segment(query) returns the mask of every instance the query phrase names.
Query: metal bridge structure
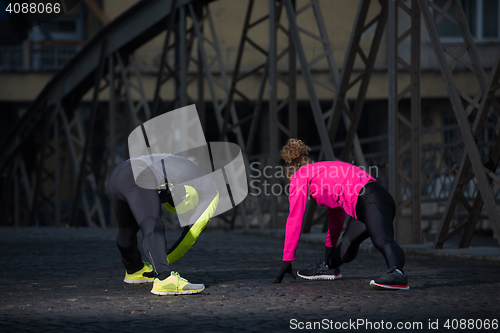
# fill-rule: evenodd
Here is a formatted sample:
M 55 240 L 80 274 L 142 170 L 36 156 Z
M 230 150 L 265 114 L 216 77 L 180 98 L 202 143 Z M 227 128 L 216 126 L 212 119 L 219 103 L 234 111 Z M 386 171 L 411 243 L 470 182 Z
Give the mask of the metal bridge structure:
M 481 212 L 485 209 L 496 235 L 500 237 L 500 210 L 494 199 L 500 188 L 500 178 L 495 174 L 500 160 L 500 120 L 496 125 L 496 140 L 486 161 L 480 157 L 477 143 L 487 117 L 492 113 L 500 114 L 500 105 L 494 95 L 500 87 L 500 51 L 488 79 L 470 31 L 460 0 L 446 0 L 442 7 L 430 0 L 360 0 L 347 50 L 341 68 L 332 56 L 334 42 L 327 33 L 320 1 L 276 0 L 267 0 L 268 13 L 261 17 L 255 17 L 255 0 L 249 0 L 231 80 L 223 61 L 210 9 L 210 1 L 168 0 L 145 0 L 139 2 L 107 25 L 50 81 L 0 146 L 1 220 L 4 225 L 32 225 L 109 226 L 113 218 L 107 193 L 107 179 L 114 166 L 127 158 L 126 137 L 136 127 L 160 114 L 190 104 L 196 104 L 201 120 L 205 120 L 205 89 L 208 89 L 221 140 L 231 140 L 239 145 L 248 164 L 260 157 L 271 168 L 279 164 L 279 148 L 286 138 L 297 137 L 297 80 L 304 80 L 315 128 L 321 139 L 320 160 L 340 160 L 368 166 L 357 132 L 377 56 L 385 33 L 387 37 L 389 123 L 389 189 L 396 201 L 396 239 L 402 243 L 419 243 L 423 240 L 421 226 L 421 133 L 420 76 L 421 32 L 424 25 L 429 35 L 465 146 L 465 150 L 442 217 L 434 247 L 439 248 L 454 235 L 463 234 L 459 247 L 468 247 Z M 232 224 L 239 214 L 246 229 L 256 225 L 262 229 L 274 229 L 280 204 L 275 196 L 259 197 L 250 194 L 226 219 Z M 148 100 L 144 89 L 141 67 L 133 52 L 160 33 L 165 34 L 153 99 Z M 476 74 L 478 90 L 473 97 L 460 92 L 455 83 L 453 73 L 461 65 Z M 436 28 L 446 19 L 462 32 L 462 44 L 457 48 L 451 48 L 440 41 Z M 246 47 L 252 47 L 262 55 L 262 63 L 249 70 L 241 68 Z M 307 208 L 304 232 L 308 232 L 313 224 L 326 220 L 312 201 Z M 255 144 L 261 122 L 267 122 L 268 151 L 257 155 Z M 321 42 L 322 52 L 310 60 L 302 42 L 308 38 Z M 340 126 L 346 126 L 341 155 L 335 157 L 333 144 Z M 308 11 L 314 14 L 315 32 L 299 24 L 298 17 Z M 316 66 L 326 60 L 328 79 L 323 82 L 313 76 Z M 319 102 L 317 89 L 328 89 L 333 97 L 327 109 Z M 259 87 L 254 91 L 244 91 L 242 81 L 259 77 Z M 251 37 L 251 30 L 262 25 L 267 27 L 268 35 L 258 40 Z M 462 193 L 470 182 L 477 184 L 478 191 L 472 201 Z M 451 223 L 460 205 L 468 214 L 456 228 Z M 253 110 L 249 116 L 239 117 L 237 100 Z M 410 113 L 399 111 L 400 100 L 410 100 Z M 83 96 L 90 96 L 90 107 L 81 108 Z M 287 60 L 288 69 L 285 74 L 277 66 Z M 264 110 L 264 93 L 268 91 L 268 110 Z M 409 77 L 408 84 L 398 81 L 403 73 Z M 348 104 L 347 93 L 357 96 L 353 102 Z M 403 52 L 401 45 L 409 45 L 411 53 Z M 168 89 L 172 98 L 161 98 Z M 280 180 L 271 178 L 271 187 Z M 378 14 L 373 17 L 368 13 L 375 10 Z

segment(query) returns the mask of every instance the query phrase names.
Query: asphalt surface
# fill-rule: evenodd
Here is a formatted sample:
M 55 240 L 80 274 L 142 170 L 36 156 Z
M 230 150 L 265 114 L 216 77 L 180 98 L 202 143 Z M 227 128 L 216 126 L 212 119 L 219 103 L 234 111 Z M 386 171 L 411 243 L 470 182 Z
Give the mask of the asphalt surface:
M 152 284 L 132 285 L 123 283 L 124 272 L 115 243 L 116 229 L 14 228 L 0 228 L 0 251 L 2 255 L 0 274 L 0 332 L 142 332 L 154 330 L 158 332 L 271 332 L 318 331 L 322 328 L 334 332 L 477 332 L 480 324 L 484 331 L 496 331 L 493 323 L 500 321 L 500 263 L 452 260 L 416 255 L 407 255 L 405 269 L 411 289 L 407 291 L 378 291 L 369 287 L 369 281 L 381 275 L 386 269 L 383 258 L 379 253 L 360 253 L 355 261 L 342 267 L 343 278 L 336 281 L 308 281 L 286 276 L 282 284 L 272 284 L 280 269 L 283 241 L 269 237 L 232 232 L 205 231 L 192 249 L 171 267 L 193 283 L 205 283 L 206 289 L 201 294 L 177 296 L 157 296 L 150 293 Z M 312 267 L 323 256 L 322 245 L 300 243 L 293 270 Z M 171 245 L 179 233 L 169 233 L 167 237 Z

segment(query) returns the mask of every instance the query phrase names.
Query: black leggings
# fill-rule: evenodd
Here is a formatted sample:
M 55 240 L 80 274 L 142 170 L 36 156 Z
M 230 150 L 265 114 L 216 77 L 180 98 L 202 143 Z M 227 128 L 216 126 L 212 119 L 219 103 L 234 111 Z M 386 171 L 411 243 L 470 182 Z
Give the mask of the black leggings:
M 344 263 L 354 260 L 357 255 L 361 242 L 370 237 L 375 247 L 383 254 L 388 268 L 395 267 L 402 270 L 405 262 L 405 257 L 404 252 L 401 248 L 394 240 L 394 235 L 393 222 L 395 214 L 395 203 L 393 198 L 383 186 L 377 182 L 369 183 L 361 190 L 356 207 L 356 212 L 358 220 L 350 218 L 347 225 L 346 230 L 342 237 L 342 241 L 336 248 L 329 260 L 329 267 L 337 267 Z
M 155 275 L 163 277 L 169 275 L 171 271 L 167 259 L 167 244 L 165 236 L 165 228 L 161 218 L 161 206 L 160 197 L 157 190 L 145 189 L 136 185 L 133 175 L 130 161 L 126 161 L 117 166 L 110 176 L 109 183 L 109 191 L 113 207 L 118 224 L 119 230 L 117 238 L 117 245 L 121 254 L 122 261 L 129 273 L 135 272 L 143 267 L 142 258 L 137 246 L 137 232 L 141 230 L 143 237 L 143 249 L 145 254 L 154 268 Z

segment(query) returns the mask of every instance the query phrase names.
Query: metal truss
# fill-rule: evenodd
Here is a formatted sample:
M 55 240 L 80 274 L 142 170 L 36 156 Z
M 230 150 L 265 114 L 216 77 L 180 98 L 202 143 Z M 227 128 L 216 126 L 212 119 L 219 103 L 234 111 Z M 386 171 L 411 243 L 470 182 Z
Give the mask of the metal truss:
M 218 41 L 209 7 L 207 6 L 196 8 L 191 2 L 188 6 L 198 47 L 198 56 L 195 61 L 199 66 L 198 73 L 202 83 L 198 85 L 198 94 L 202 99 L 200 105 L 203 101 L 203 79 L 206 79 L 207 85 L 219 130 L 221 139 L 225 141 L 229 139 L 228 134 L 232 133 L 243 153 L 245 161 L 247 162 L 246 170 L 249 175 L 248 158 L 246 152 L 246 146 L 241 127 L 237 126 L 227 127 L 229 117 L 233 124 L 240 124 L 245 122 L 245 119 L 240 120 L 233 102 L 229 100 L 230 87 L 228 78 L 223 63 Z M 231 230 L 234 226 L 236 215 L 238 212 L 243 222 L 244 229 L 248 229 L 253 221 L 262 221 L 260 206 L 256 197 L 250 195 L 239 205 L 233 209 L 233 214 L 231 218 L 227 218 L 221 215 L 220 217 L 230 224 Z M 217 89 L 221 92 L 224 97 L 223 99 L 218 99 L 217 94 Z M 213 54 L 212 59 L 209 59 L 208 52 Z M 214 75 L 215 72 L 220 73 L 219 78 Z M 203 31 L 204 22 L 208 29 Z
M 166 35 L 158 71 L 153 104 L 153 115 L 156 116 L 170 110 L 200 101 L 188 95 L 188 86 L 194 83 L 201 78 L 189 74 L 189 67 L 192 62 L 197 62 L 197 59 L 192 57 L 192 51 L 194 44 L 195 36 L 193 24 L 189 27 L 187 22 L 189 18 L 186 12 L 186 6 L 181 6 L 176 9 L 172 9 L 172 14 L 167 21 L 166 31 Z M 161 88 L 165 86 L 169 81 L 173 81 L 174 95 L 166 101 L 162 101 L 160 96 Z M 174 2 L 171 6 L 175 7 Z
M 269 116 L 268 120 L 269 132 L 269 153 L 267 163 L 274 169 L 277 159 L 279 131 L 283 132 L 286 137 L 297 136 L 295 84 L 296 77 L 295 60 L 295 52 L 291 43 L 285 47 L 283 51 L 277 54 L 277 35 L 278 31 L 289 34 L 280 19 L 282 17 L 283 5 L 280 1 L 269 0 L 269 13 L 257 19 L 253 18 L 254 0 L 250 0 L 246 12 L 242 36 L 240 40 L 234 71 L 225 108 L 221 131 L 221 139 L 231 130 L 238 129 L 242 134 L 241 127 L 250 123 L 250 128 L 246 137 L 241 136 L 238 142 L 244 151 L 248 162 L 256 160 L 252 155 L 262 110 L 263 96 L 268 79 L 269 81 Z M 242 74 L 241 64 L 246 45 L 252 46 L 263 58 L 262 63 Z M 264 221 L 261 216 L 258 220 L 261 229 L 267 225 L 274 228 L 277 208 L 276 198 L 271 195 L 265 203 L 262 196 L 260 202 L 254 196 L 251 190 L 250 195 L 256 205 L 268 204 L 270 211 L 270 222 Z M 250 35 L 253 28 L 264 24 L 269 24 L 269 48 L 259 45 Z M 237 87 L 241 82 L 253 75 L 260 75 L 260 85 L 256 96 L 250 96 Z M 234 102 L 235 98 L 240 98 L 253 108 L 253 113 L 239 120 L 235 117 Z M 289 78 L 283 77 L 278 70 L 278 62 L 288 55 Z M 288 96 L 281 97 L 281 102 L 279 103 L 277 91 L 278 82 L 288 85 Z M 289 123 L 287 127 L 278 120 L 279 112 L 283 116 L 287 107 Z M 271 189 L 276 182 L 273 176 L 270 180 Z
M 228 95 L 228 101 L 224 110 L 221 135 L 221 139 L 229 133 L 233 128 L 240 127 L 250 122 L 250 130 L 248 135 L 244 140 L 244 145 L 239 147 L 244 147 L 246 156 L 251 156 L 261 114 L 263 97 L 268 71 L 267 51 L 249 36 L 249 32 L 252 28 L 269 20 L 269 14 L 262 17 L 251 22 L 254 4 L 255 0 L 249 0 L 244 23 L 243 30 L 239 44 L 233 75 Z M 244 73 L 241 73 L 241 63 L 247 43 L 265 57 L 263 63 L 258 65 Z M 232 109 L 236 96 L 252 106 L 253 110 L 252 114 L 236 122 L 234 120 L 230 123 L 230 116 L 232 113 Z M 251 96 L 238 88 L 238 84 L 252 75 L 260 73 L 261 78 L 257 96 Z
M 2 197 L 4 223 L 16 225 L 74 225 L 107 226 L 103 204 L 107 191 L 105 186 L 109 172 L 121 159 L 115 145 L 119 139 L 126 141 L 127 130 L 124 125 L 128 122 L 119 121 L 117 127 L 114 120 L 118 117 L 120 101 L 114 97 L 123 86 L 130 103 L 130 91 L 133 85 L 128 73 L 123 76 L 123 63 L 120 63 L 122 76 L 117 88 L 111 83 L 115 81 L 113 58 L 120 62 L 122 57 L 131 52 L 122 51 L 142 38 L 137 31 L 150 33 L 156 29 L 154 25 L 160 12 L 168 14 L 166 10 L 159 10 L 166 4 L 157 1 L 141 4 L 126 15 L 148 16 L 150 20 L 143 20 L 132 33 L 125 31 L 119 19 L 111 24 L 95 39 L 62 71 L 49 84 L 2 146 L 2 181 L 5 185 Z M 133 102 L 128 106 L 133 116 L 129 123 L 137 124 L 136 112 L 145 112 L 141 117 L 146 119 L 150 116 L 147 103 L 143 102 L 134 107 Z M 92 87 L 94 91 L 90 111 L 78 106 L 83 95 Z M 105 88 L 109 90 L 109 112 L 103 111 L 99 98 Z M 139 79 L 139 92 L 143 90 Z M 146 100 L 143 93 L 140 101 Z M 106 78 L 106 67 L 109 71 Z M 120 135 L 124 130 L 126 135 Z M 26 146 L 32 147 L 27 151 Z
M 8 223 L 15 225 L 26 225 L 33 221 L 35 225 L 68 225 L 79 226 L 83 225 L 104 227 L 111 225 L 106 221 L 110 218 L 103 206 L 107 199 L 107 179 L 114 166 L 127 158 L 125 149 L 116 149 L 125 146 L 128 132 L 151 115 L 144 93 L 136 62 L 132 61 L 126 65 L 118 52 L 104 58 L 105 45 L 103 42 L 100 63 L 96 72 L 90 114 L 88 108 L 77 107 L 73 109 L 63 103 L 58 103 L 45 112 L 43 131 L 39 137 L 34 137 L 33 141 L 39 143 L 36 149 L 39 153 L 34 156 L 25 156 L 21 153 L 17 154 L 9 172 L 13 181 L 4 195 L 7 212 L 13 210 L 15 214 L 4 216 L 5 220 L 14 219 Z M 35 176 L 30 178 L 26 165 L 32 163 L 38 167 L 31 173 Z M 109 99 L 108 108 L 99 101 L 106 92 Z M 132 94 L 142 96 L 138 102 L 133 99 Z M 125 106 L 126 112 L 122 111 L 121 105 Z
M 211 101 L 214 108 L 217 122 L 221 132 L 223 125 L 223 110 L 229 105 L 231 117 L 235 123 L 240 123 L 233 104 L 228 102 L 227 96 L 229 89 L 228 79 L 223 64 L 217 37 L 209 7 L 204 3 L 198 2 L 192 3 L 179 7 L 169 19 L 163 50 L 158 71 L 153 104 L 153 115 L 157 115 L 175 108 L 190 104 L 196 104 L 203 124 L 204 114 L 204 81 L 207 81 Z M 175 89 L 175 96 L 167 101 L 162 101 L 160 97 L 160 91 L 169 81 L 173 81 Z M 236 135 L 238 144 L 244 145 L 240 127 L 234 126 L 229 130 Z M 196 85 L 197 97 L 189 95 L 188 88 Z M 222 99 L 217 98 L 217 89 L 226 97 Z M 227 140 L 227 129 L 221 138 Z M 173 52 L 175 56 L 169 58 L 168 54 Z M 219 73 L 219 78 L 213 73 Z M 195 68 L 190 71 L 190 66 Z M 176 38 L 171 38 L 172 34 Z
M 331 143 L 332 139 L 328 132 L 326 119 L 331 119 L 332 110 L 322 110 L 317 97 L 316 89 L 320 88 L 325 89 L 334 94 L 339 82 L 339 71 L 333 56 L 333 48 L 327 33 L 318 0 L 309 1 L 299 9 L 295 9 L 295 1 L 289 0 L 278 1 L 274 0 L 269 0 L 269 14 L 252 21 L 252 16 L 254 1 L 250 0 L 248 7 L 234 71 L 229 98 L 230 103 L 237 97 L 250 104 L 254 110 L 253 114 L 244 120 L 251 121 L 249 133 L 246 139 L 247 155 L 251 158 L 258 126 L 262 111 L 262 100 L 266 85 L 269 84 L 269 108 L 268 112 L 269 150 L 266 163 L 274 170 L 277 164 L 277 153 L 279 146 L 288 138 L 297 137 L 296 74 L 297 70 L 296 65 L 297 59 L 305 83 L 317 129 L 322 143 L 321 155 L 331 160 L 335 159 Z M 264 61 L 241 75 L 241 60 L 244 54 L 244 45 L 250 45 L 263 56 Z M 269 23 L 269 48 L 263 47 L 250 37 L 250 31 L 258 25 Z M 240 82 L 254 74 L 260 75 L 260 85 L 256 96 L 249 96 L 238 88 Z M 298 25 L 296 17 L 309 10 L 313 11 L 319 34 L 315 34 L 305 28 Z M 311 38 L 321 44 L 322 53 L 312 59 L 307 59 L 302 44 L 302 38 Z M 262 202 L 263 206 L 269 207 L 270 219 L 268 226 L 272 229 L 276 224 L 276 215 L 280 209 L 275 197 L 270 196 L 266 202 Z M 312 71 L 325 59 L 329 75 L 327 83 L 313 78 Z M 279 47 L 277 44 L 277 33 L 284 34 L 289 44 Z M 223 133 L 228 128 L 241 125 L 227 122 L 229 113 L 226 111 Z M 271 190 L 278 180 L 272 177 L 269 183 Z M 279 67 L 288 69 L 287 77 L 283 74 Z M 278 91 L 286 92 L 285 96 L 278 96 Z M 280 84 L 285 85 L 285 89 L 277 89 Z M 283 22 L 285 18 L 288 22 L 288 29 Z M 287 59 L 286 66 L 282 65 Z M 282 121 L 287 120 L 287 125 Z
M 420 10 L 417 0 L 411 0 L 411 7 L 402 1 L 388 1 L 388 51 L 389 95 L 389 150 L 389 191 L 394 195 L 396 206 L 395 237 L 399 243 L 421 243 L 423 238 L 421 230 L 421 173 L 420 128 L 421 123 L 420 116 L 421 112 L 420 93 L 420 35 L 421 23 Z M 408 40 L 410 38 L 410 59 L 406 59 L 400 54 L 398 46 Z M 410 95 L 411 107 L 408 115 L 399 110 L 399 102 Z M 398 79 L 403 72 L 411 78 L 407 86 L 400 87 Z M 411 155 L 409 165 L 403 165 L 404 155 Z M 405 22 L 410 24 L 401 32 L 399 28 Z M 410 216 L 402 213 L 405 208 L 410 208 Z
M 158 27 L 176 2 L 150 1 L 139 4 L 111 23 L 51 81 L 4 143 L 1 150 L 2 158 L 1 164 L 3 189 L 2 195 L 3 221 L 8 225 L 71 225 L 108 226 L 109 200 L 107 196 L 107 180 L 111 171 L 116 164 L 126 159 L 126 144 L 129 131 L 152 116 L 143 88 L 138 65 L 131 55 L 134 49 L 147 41 L 144 36 L 151 38 L 162 31 Z M 80 106 L 82 98 L 91 88 L 93 92 L 90 109 Z M 124 20 L 128 23 L 142 16 L 150 18 L 140 21 L 133 32 L 127 31 Z M 109 94 L 108 109 L 102 106 L 107 104 L 99 101 L 105 93 Z M 186 5 L 189 1 L 179 1 L 178 5 Z
M 349 44 L 346 54 L 339 85 L 335 98 L 333 108 L 333 113 L 330 128 L 330 136 L 333 140 L 337 133 L 340 117 L 344 114 L 344 121 L 349 124 L 348 131 L 340 158 L 342 160 L 350 162 L 354 143 L 359 146 L 359 143 L 355 142 L 356 133 L 361 115 L 377 54 L 386 24 L 387 20 L 387 0 L 379 0 L 380 8 L 380 13 L 368 22 L 368 13 L 372 0 L 361 0 L 359 6 Z M 367 55 L 363 50 L 360 43 L 364 32 L 376 25 L 374 34 Z M 357 97 L 353 110 L 348 109 L 347 96 L 347 92 L 358 87 Z M 354 77 L 354 67 L 357 59 L 360 59 L 363 67 L 360 74 Z M 365 165 L 364 159 L 359 152 L 355 155 L 357 164 Z
M 496 144 L 490 155 L 490 161 L 484 166 L 477 145 L 478 139 L 490 109 L 490 105 L 497 105 L 491 94 L 498 89 L 498 63 L 488 82 L 469 28 L 460 0 L 448 0 L 441 9 L 436 3 L 426 0 L 420 0 L 419 3 L 424 21 L 434 48 L 449 95 L 453 110 L 457 119 L 462 137 L 466 148 L 461 161 L 458 172 L 453 184 L 450 196 L 433 247 L 441 248 L 448 239 L 462 231 L 462 236 L 459 247 L 469 247 L 477 221 L 484 204 L 488 213 L 493 229 L 500 236 L 500 211 L 496 205 L 490 183 L 495 177 L 491 171 L 498 165 L 498 144 Z M 458 90 L 453 79 L 452 73 L 459 63 L 475 74 L 478 82 L 479 88 L 475 96 L 471 98 Z M 445 18 L 460 29 L 464 42 L 458 51 L 442 44 L 437 33 L 437 27 Z M 470 216 L 450 232 L 450 224 L 459 201 L 466 210 Z M 462 192 L 468 183 L 476 179 L 479 190 L 472 206 Z M 474 124 L 470 125 L 466 117 L 475 112 Z M 454 11 L 454 16 L 449 13 L 450 8 Z M 437 14 L 434 19 L 432 11 Z
M 338 75 L 338 70 L 332 55 L 331 60 L 332 80 L 336 89 L 336 93 L 332 108 L 328 113 L 328 133 L 330 142 L 334 141 L 342 117 L 347 130 L 347 134 L 340 159 L 347 162 L 355 161 L 358 165 L 367 166 L 356 131 L 358 127 L 367 91 L 376 57 L 387 21 L 387 0 L 379 0 L 380 12 L 375 18 L 368 20 L 368 13 L 372 0 L 362 0 L 359 5 L 344 62 L 340 79 Z M 303 232 L 308 232 L 317 221 L 326 217 L 326 211 L 315 219 L 317 203 L 311 202 L 308 206 L 306 214 L 306 221 Z M 361 46 L 362 35 L 369 29 L 376 26 L 367 56 Z M 357 98 L 353 110 L 350 109 L 347 99 L 347 92 L 357 88 Z M 361 60 L 363 67 L 360 74 L 354 77 L 354 66 L 357 59 Z M 328 221 L 325 220 L 322 230 L 326 231 Z M 323 159 L 323 149 L 320 154 L 320 160 Z M 326 155 L 326 159 L 336 159 Z

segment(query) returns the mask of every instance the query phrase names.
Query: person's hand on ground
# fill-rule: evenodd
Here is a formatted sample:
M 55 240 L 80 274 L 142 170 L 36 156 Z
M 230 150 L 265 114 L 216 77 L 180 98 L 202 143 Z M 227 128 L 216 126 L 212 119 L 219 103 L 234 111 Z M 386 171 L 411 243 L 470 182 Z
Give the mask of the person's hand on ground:
M 278 276 L 273 283 L 281 283 L 285 274 L 288 273 L 294 279 L 296 279 L 296 277 L 293 271 L 291 261 L 283 261 L 283 263 Z

